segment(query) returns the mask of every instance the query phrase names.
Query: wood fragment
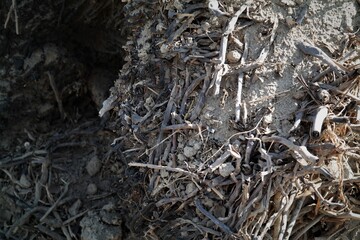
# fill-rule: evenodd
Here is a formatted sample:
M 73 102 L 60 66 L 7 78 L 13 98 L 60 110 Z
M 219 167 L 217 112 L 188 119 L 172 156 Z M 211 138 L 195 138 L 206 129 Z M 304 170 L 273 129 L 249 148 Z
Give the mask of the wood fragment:
M 203 207 L 199 199 L 196 199 L 194 202 L 198 210 L 208 218 L 224 232 L 229 235 L 233 235 L 234 234 L 228 226 L 223 223 L 214 216 Z
M 276 136 L 269 137 L 265 136 L 263 136 L 262 139 L 262 141 L 267 142 L 272 142 L 272 141 L 281 143 L 282 144 L 289 148 L 291 150 L 297 152 L 307 161 L 311 163 L 313 163 L 317 162 L 319 158 L 310 153 L 305 146 L 298 146 L 293 143 L 290 141 L 284 138 Z
M 324 121 L 328 114 L 328 110 L 327 107 L 323 106 L 320 106 L 316 111 L 315 119 L 314 119 L 311 132 L 311 136 L 315 138 L 319 138 L 320 137 L 323 124 Z
M 225 30 L 222 36 L 220 45 L 219 62 L 215 68 L 215 70 L 213 80 L 213 84 L 210 85 L 212 86 L 214 84 L 215 85 L 214 96 L 219 95 L 220 91 L 220 88 L 222 77 L 224 73 L 224 69 L 223 69 L 225 62 L 228 43 L 228 38 L 229 36 L 235 28 L 236 23 L 240 15 L 246 10 L 247 6 L 242 6 L 235 14 L 229 22 L 225 29 Z
M 146 164 L 140 163 L 132 162 L 128 164 L 131 167 L 141 167 L 153 169 L 158 170 L 164 170 L 172 172 L 177 172 L 182 173 L 186 175 L 188 175 L 195 178 L 195 179 L 199 179 L 199 176 L 193 173 L 180 168 L 174 168 L 166 166 L 157 165 L 151 164 Z
M 299 42 L 295 45 L 305 54 L 310 55 L 320 59 L 321 60 L 330 66 L 333 70 L 334 71 L 339 74 L 348 72 L 350 71 L 339 63 L 333 60 L 325 53 L 319 48 L 307 42 Z
M 65 185 L 64 190 L 60 196 L 56 201 L 47 211 L 43 216 L 44 217 L 40 218 L 40 222 L 43 222 L 48 215 L 55 209 L 56 209 L 56 208 L 63 197 L 67 194 L 69 185 L 71 183 L 66 182 Z
M 50 85 L 54 93 L 56 100 L 58 104 L 59 111 L 62 119 L 65 119 L 66 116 L 64 110 L 61 98 L 60 99 L 60 95 L 54 79 L 52 74 L 48 71 L 45 73 L 47 74 L 49 79 Z
M 291 238 L 292 239 L 296 240 L 300 239 L 302 235 L 304 235 L 307 231 L 321 220 L 324 216 L 325 215 L 320 215 L 313 220 L 307 224 L 307 226 L 300 230 L 298 234 Z

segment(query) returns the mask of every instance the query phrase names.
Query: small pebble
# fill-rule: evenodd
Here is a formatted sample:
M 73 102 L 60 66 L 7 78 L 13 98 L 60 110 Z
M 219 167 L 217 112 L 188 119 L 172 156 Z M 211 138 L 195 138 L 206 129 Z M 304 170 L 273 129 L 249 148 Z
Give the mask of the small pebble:
M 233 50 L 227 53 L 227 60 L 231 63 L 235 63 L 239 61 L 241 57 L 241 53 L 236 50 Z
M 25 174 L 22 174 L 20 178 L 20 182 L 19 180 L 20 183 L 22 188 L 27 188 L 31 187 L 31 182 L 30 182 Z
M 101 168 L 101 163 L 97 156 L 95 154 L 88 163 L 87 162 L 86 169 L 87 171 L 90 176 L 93 176 L 99 172 Z
M 231 163 L 224 163 L 219 166 L 219 171 L 220 175 L 224 177 L 228 177 L 235 169 Z
M 78 214 L 80 208 L 82 204 L 81 200 L 79 199 L 77 199 L 70 207 L 68 210 L 68 211 L 71 216 L 76 216 L 74 215 Z
M 91 183 L 87 186 L 86 194 L 87 192 L 87 195 L 94 195 L 97 191 L 97 186 L 95 184 Z

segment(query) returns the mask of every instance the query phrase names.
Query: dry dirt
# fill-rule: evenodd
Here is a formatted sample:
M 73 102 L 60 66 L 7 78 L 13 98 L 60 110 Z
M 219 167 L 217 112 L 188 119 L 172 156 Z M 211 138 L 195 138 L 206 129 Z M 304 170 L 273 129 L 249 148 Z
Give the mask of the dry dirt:
M 164 170 L 156 171 L 141 167 L 128 167 L 129 162 L 155 163 L 160 159 L 159 165 L 181 168 L 191 172 L 203 168 L 223 153 L 221 149 L 233 135 L 258 126 L 265 132 L 288 138 L 297 111 L 306 92 L 297 78 L 312 79 L 327 67 L 320 60 L 302 53 L 295 45 L 300 41 L 310 40 L 334 59 L 339 59 L 348 53 L 345 44 L 357 37 L 360 25 L 359 2 L 354 0 L 329 1 L 325 0 L 220 1 L 220 8 L 232 14 L 244 3 L 257 11 L 248 13 L 251 17 L 242 16 L 237 24 L 247 26 L 232 34 L 243 43 L 245 34 L 250 36 L 247 62 L 254 62 L 268 42 L 275 22 L 278 21 L 275 38 L 264 64 L 246 74 L 244 79 L 241 122 L 235 122 L 235 105 L 237 89 L 237 76 L 233 74 L 223 75 L 220 94 L 215 97 L 211 89 L 207 92 L 205 103 L 198 117 L 192 123 L 206 127 L 159 136 L 159 130 L 175 84 L 169 80 L 173 76 L 183 86 L 188 73 L 191 81 L 206 73 L 205 68 L 196 60 L 185 63 L 179 60 L 174 64 L 170 55 L 162 54 L 166 44 L 171 23 L 166 18 L 185 9 L 187 5 L 202 1 L 121 1 L 125 3 L 73 1 L 56 1 L 49 3 L 28 0 L 17 3 L 19 34 L 15 34 L 15 17 L 12 12 L 6 28 L 1 28 L 0 37 L 0 239 L 81 239 L 85 240 L 116 239 L 199 239 L 204 236 L 211 240 L 227 237 L 212 221 L 200 219 L 199 212 L 192 202 L 194 191 L 200 189 L 196 196 L 203 197 L 203 205 L 225 223 L 230 210 L 226 204 L 229 194 L 235 191 L 232 187 L 216 191 L 189 179 L 183 174 Z M 189 34 L 211 34 L 223 30 L 228 17 L 208 16 L 208 8 L 199 8 L 206 13 L 190 27 Z M 358 220 L 354 223 L 347 223 L 337 239 L 356 239 L 360 235 Z M 307 239 L 328 239 L 326 223 L 320 223 L 308 231 Z M 186 101 L 186 111 L 191 112 L 202 90 L 202 82 Z M 213 176 L 227 179 L 237 166 L 231 163 L 221 167 Z M 12 1 L 3 1 L 0 5 L 0 17 L 5 24 Z M 234 143 L 240 152 L 246 150 L 245 137 L 241 136 Z M 228 50 L 244 51 L 240 46 L 230 40 Z M 109 96 L 111 85 L 111 95 L 101 111 L 106 113 L 101 119 L 98 115 L 102 102 Z M 182 35 L 172 47 L 181 45 L 185 40 Z M 176 117 L 172 116 L 168 125 L 179 123 Z M 299 16 L 304 8 L 308 9 L 302 21 Z M 172 143 L 159 144 L 159 140 L 171 139 Z M 239 64 L 226 61 L 230 69 Z M 204 29 L 202 23 L 211 22 L 210 28 Z M 355 190 L 354 198 L 359 199 L 360 190 Z M 189 114 L 180 120 L 189 123 Z M 174 104 L 175 111 L 180 109 L 180 104 Z M 215 42 L 219 45 L 220 39 L 213 38 Z M 177 76 L 170 69 L 175 67 Z M 359 47 L 351 46 L 356 49 L 359 56 Z M 360 64 L 358 59 L 351 64 Z M 161 150 L 169 152 L 163 156 Z M 157 5 L 161 11 L 155 11 Z

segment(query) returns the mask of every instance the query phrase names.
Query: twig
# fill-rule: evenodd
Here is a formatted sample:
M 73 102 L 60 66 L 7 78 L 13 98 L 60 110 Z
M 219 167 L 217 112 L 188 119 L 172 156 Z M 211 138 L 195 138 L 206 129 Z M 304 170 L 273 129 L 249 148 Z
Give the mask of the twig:
M 58 104 L 59 111 L 62 119 L 65 119 L 65 114 L 62 102 L 60 97 L 59 92 L 53 77 L 51 73 L 48 70 L 46 73 L 48 76 L 50 83 L 52 89 L 55 95 L 56 100 Z
M 19 27 L 18 22 L 17 5 L 16 0 L 12 0 L 12 5 L 11 5 L 8 13 L 7 16 L 6 20 L 4 24 L 4 29 L 6 29 L 9 21 L 10 20 L 11 12 L 14 12 L 15 22 L 15 26 L 16 34 L 19 35 Z
M 225 162 L 227 158 L 231 155 L 230 152 L 231 151 L 227 151 L 224 153 L 212 164 L 210 166 L 211 171 L 215 171 L 218 167 L 220 167 L 221 164 Z
M 258 122 L 255 127 L 249 130 L 237 133 L 234 134 L 227 139 L 226 143 L 225 143 L 212 155 L 207 159 L 199 166 L 199 170 L 200 170 L 204 167 L 206 163 L 219 153 L 223 148 L 232 138 L 248 133 L 253 131 L 257 129 L 262 121 L 263 119 L 263 117 L 261 117 L 261 118 Z
M 173 172 L 177 172 L 182 173 L 188 175 L 197 179 L 199 179 L 199 176 L 193 173 L 180 168 L 174 168 L 166 166 L 157 165 L 151 164 L 146 164 L 140 163 L 132 162 L 127 165 L 134 167 L 142 167 L 159 170 L 164 170 Z
M 235 14 L 229 22 L 222 36 L 220 45 L 219 62 L 215 68 L 216 69 L 214 74 L 213 81 L 214 85 L 215 83 L 215 88 L 214 95 L 218 95 L 220 92 L 220 86 L 222 78 L 223 73 L 223 69 L 226 58 L 227 47 L 228 43 L 228 36 L 232 33 L 235 28 L 236 23 L 240 15 L 244 12 L 247 7 L 248 6 L 242 6 Z
M 195 205 L 199 211 L 203 214 L 208 218 L 222 230 L 227 234 L 229 235 L 233 235 L 234 234 L 229 227 L 220 221 L 203 207 L 199 199 L 196 199 L 195 201 Z
M 52 239 L 59 240 L 64 240 L 66 239 L 59 234 L 48 228 L 44 226 L 39 224 L 40 225 L 35 226 L 39 231 L 47 235 Z
M 323 215 L 319 215 L 318 217 L 313 220 L 305 227 L 293 238 L 291 239 L 296 240 L 297 240 L 304 234 L 312 227 L 316 224 L 324 217 Z
M 288 222 L 289 211 L 292 206 L 296 196 L 296 191 L 292 192 L 287 203 L 286 204 L 284 211 L 284 213 L 282 217 L 282 223 L 280 227 L 280 231 L 279 234 L 278 239 L 284 239 L 284 234 L 285 236 Z
M 330 57 L 319 48 L 307 42 L 299 42 L 298 41 L 297 46 L 304 54 L 311 55 L 317 58 L 318 58 L 330 66 L 335 72 L 339 74 L 342 73 L 350 71 L 347 69 L 339 63 L 338 63 L 330 58 Z
M 79 213 L 63 222 L 62 225 L 65 226 L 69 224 L 73 221 L 87 213 L 89 210 L 90 209 L 88 209 L 84 211 L 80 213 Z
M 57 207 L 61 199 L 66 195 L 68 191 L 69 183 L 67 182 L 66 181 L 65 186 L 63 193 L 60 196 L 56 201 L 48 210 L 40 220 L 40 222 L 43 222 L 48 215 Z
M 295 225 L 296 221 L 298 218 L 300 211 L 302 208 L 304 201 L 306 197 L 304 196 L 300 199 L 299 199 L 293 211 L 292 217 L 291 217 L 289 222 L 288 227 L 284 236 L 284 240 L 288 240 L 290 238 L 292 231 L 292 230 Z
M 209 87 L 210 82 L 210 78 L 212 71 L 211 72 L 212 67 L 209 65 L 205 65 L 206 73 L 206 75 L 204 81 L 203 86 L 200 93 L 199 94 L 197 103 L 192 112 L 191 111 L 190 121 L 194 121 L 199 115 L 202 109 L 205 104 L 206 96 L 205 96 L 207 91 Z
M 179 88 L 176 82 L 175 82 L 168 101 L 167 107 L 163 115 L 163 120 L 161 126 L 160 132 L 157 139 L 157 146 L 155 154 L 155 162 L 156 164 L 159 159 L 160 155 L 161 154 L 163 150 L 162 143 L 163 139 L 163 135 L 164 131 L 162 129 L 167 126 L 171 116 L 171 113 L 174 103 L 175 96 L 177 95 Z
M 183 115 L 185 113 L 186 103 L 188 97 L 195 89 L 201 82 L 201 81 L 205 79 L 206 75 L 202 75 L 204 76 L 199 77 L 191 82 L 191 83 L 188 87 L 182 99 L 180 110 L 180 114 Z
M 185 123 L 181 124 L 176 124 L 167 126 L 162 129 L 163 131 L 167 131 L 182 130 L 194 130 L 205 129 L 206 127 L 202 125 L 189 123 Z
M 270 142 L 275 141 L 273 142 L 278 142 L 284 145 L 294 152 L 298 152 L 306 161 L 313 163 L 317 162 L 319 158 L 310 153 L 305 146 L 298 146 L 293 143 L 290 141 L 284 138 L 276 136 L 269 137 L 265 136 L 263 136 L 262 139 L 262 141 L 266 142 Z

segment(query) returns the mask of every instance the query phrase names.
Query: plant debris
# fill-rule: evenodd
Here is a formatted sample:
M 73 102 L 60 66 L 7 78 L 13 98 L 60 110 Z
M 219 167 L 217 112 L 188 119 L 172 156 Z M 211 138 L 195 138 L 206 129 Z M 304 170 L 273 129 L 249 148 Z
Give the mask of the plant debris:
M 222 239 L 333 239 L 359 237 L 360 209 L 360 142 L 359 131 L 360 101 L 359 36 L 356 28 L 359 24 L 359 3 L 355 1 L 330 3 L 324 0 L 300 1 L 282 1 L 185 0 L 157 1 L 139 0 L 117 5 L 110 1 L 88 4 L 71 1 L 55 22 L 87 22 L 96 25 L 126 28 L 126 39 L 119 40 L 116 34 L 107 35 L 103 28 L 91 35 L 90 26 L 83 26 L 92 39 L 104 32 L 106 37 L 97 40 L 103 44 L 86 43 L 101 54 L 113 54 L 121 44 L 125 53 L 124 64 L 107 100 L 100 85 L 90 85 L 90 98 L 103 122 L 85 121 L 74 128 L 48 133 L 45 140 L 33 135 L 35 131 L 24 131 L 28 140 L 15 155 L 3 155 L 0 161 L 2 187 L 0 199 L 1 221 L 0 237 L 15 239 L 20 235 L 56 239 Z M 57 114 L 62 121 L 81 121 L 80 113 L 69 110 L 66 96 L 73 96 L 70 88 L 75 86 L 66 76 L 91 76 L 91 82 L 103 77 L 95 77 L 100 71 L 93 69 L 86 75 L 87 69 L 80 61 L 57 55 L 61 70 L 44 66 L 41 55 L 51 62 L 51 53 L 43 54 L 48 47 L 32 51 L 26 62 L 28 76 L 37 70 L 44 75 L 39 82 L 48 87 L 49 106 L 43 106 L 43 114 Z M 16 34 L 23 33 L 21 17 L 25 7 L 14 0 L 7 4 L 6 28 L 14 21 Z M 81 32 L 71 29 L 66 32 L 85 42 Z M 73 15 L 69 9 L 78 9 L 78 14 Z M 78 71 L 70 72 L 71 63 Z M 29 24 L 26 29 L 39 26 Z M 118 20 L 121 13 L 124 21 Z

